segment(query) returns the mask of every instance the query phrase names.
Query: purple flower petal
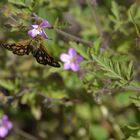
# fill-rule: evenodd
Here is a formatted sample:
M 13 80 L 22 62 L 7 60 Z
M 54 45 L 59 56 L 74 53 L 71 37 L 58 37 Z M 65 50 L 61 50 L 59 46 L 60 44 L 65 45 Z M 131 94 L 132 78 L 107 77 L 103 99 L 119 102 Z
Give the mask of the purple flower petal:
M 1 119 L 0 120 L 0 138 L 4 138 L 8 133 L 10 129 L 11 130 L 13 126 L 11 122 L 9 120 L 7 115 L 3 115 Z
M 70 62 L 71 58 L 68 54 L 64 53 L 60 55 L 60 60 L 64 62 Z
M 38 25 L 34 24 L 36 25 L 31 25 L 33 29 L 34 28 L 36 29 L 40 26 Z
M 35 37 L 39 34 L 40 34 L 40 31 L 36 29 L 33 29 L 28 31 L 28 35 L 29 35 L 34 38 Z
M 7 115 L 3 115 L 2 120 L 3 121 L 7 121 L 8 120 L 8 116 Z
M 48 36 L 43 29 L 42 31 L 41 29 L 40 34 L 43 38 L 48 39 Z
M 74 48 L 70 48 L 68 51 L 68 54 L 64 53 L 60 55 L 60 60 L 64 62 L 65 63 L 64 66 L 65 71 L 66 70 L 70 69 L 75 72 L 77 72 L 80 68 L 80 64 L 82 60 L 83 62 L 83 57 L 77 54 L 77 53 Z
M 11 130 L 13 126 L 11 122 L 7 121 L 9 122 L 5 123 L 5 127 L 6 126 L 8 130 Z
M 8 133 L 8 129 L 2 126 L 0 128 L 0 138 L 4 138 Z
M 29 35 L 34 38 L 35 37 L 38 35 L 42 36 L 43 38 L 48 39 L 48 36 L 43 29 L 46 28 L 47 28 L 51 27 L 50 23 L 46 20 L 42 21 L 39 25 L 37 24 L 35 24 L 31 25 L 32 29 L 28 31 L 28 35 Z
M 83 61 L 83 57 L 79 55 L 78 54 L 76 59 L 78 64 L 79 63 L 82 61 Z
M 71 65 L 70 63 L 65 63 L 64 66 L 64 70 L 66 70 L 70 69 Z
M 69 48 L 68 53 L 70 56 L 76 56 L 77 54 L 74 48 Z
M 78 63 L 76 64 L 77 63 L 72 63 L 71 65 L 71 69 L 75 72 L 79 70 L 79 68 L 80 68 Z
M 47 28 L 51 27 L 50 23 L 46 20 L 45 20 L 39 25 L 43 28 Z

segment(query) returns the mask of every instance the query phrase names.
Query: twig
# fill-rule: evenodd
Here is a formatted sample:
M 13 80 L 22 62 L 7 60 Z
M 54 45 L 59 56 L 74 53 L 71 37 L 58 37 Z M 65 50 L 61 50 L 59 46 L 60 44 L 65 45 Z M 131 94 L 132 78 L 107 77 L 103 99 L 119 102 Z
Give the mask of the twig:
M 14 127 L 14 131 L 18 134 L 24 137 L 29 140 L 41 140 L 32 135 L 16 127 Z
M 123 87 L 124 89 L 133 91 L 138 92 L 140 91 L 140 87 L 133 86 L 129 85 L 131 86 Z
M 79 37 L 72 35 L 68 33 L 57 28 L 54 28 L 55 31 L 60 34 L 66 37 L 67 38 L 68 38 L 77 42 L 84 43 L 82 44 L 89 46 L 90 48 L 93 44 L 93 42 L 84 40 Z
M 134 25 L 136 32 L 136 33 L 139 38 L 140 34 L 138 27 L 132 14 L 131 10 L 129 11 L 130 13 L 130 17 L 131 15 L 132 22 Z
M 91 0 L 86 0 L 87 2 L 87 4 L 91 12 L 91 14 L 95 22 L 98 33 L 101 38 L 102 42 L 101 40 L 102 43 L 100 51 L 101 55 L 104 51 L 105 50 L 109 48 L 110 49 L 108 46 L 109 46 L 108 43 L 108 39 L 103 29 L 100 21 L 98 17 L 99 17 L 97 13 L 96 12 L 96 8 L 95 4 L 93 4 Z
M 117 139 L 118 140 L 122 140 L 124 137 L 124 135 L 120 127 L 115 121 L 114 117 L 109 113 L 109 111 L 106 106 L 102 104 L 101 106 L 100 104 L 100 109 L 102 114 L 104 118 L 106 118 L 111 125 L 115 133 L 114 134 Z
M 95 21 L 96 27 L 98 32 L 101 37 L 103 36 L 103 31 L 101 27 L 102 27 L 97 14 L 95 9 L 93 9 L 97 7 L 94 6 L 94 4 L 92 4 L 91 0 L 87 0 L 87 4 L 89 8 L 91 11 L 91 13 Z M 93 7 L 91 6 L 93 5 Z

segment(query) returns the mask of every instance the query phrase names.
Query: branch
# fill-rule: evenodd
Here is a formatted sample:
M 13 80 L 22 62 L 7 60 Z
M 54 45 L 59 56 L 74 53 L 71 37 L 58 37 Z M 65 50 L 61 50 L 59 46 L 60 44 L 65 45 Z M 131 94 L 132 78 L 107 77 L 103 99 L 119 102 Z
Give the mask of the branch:
M 19 136 L 20 135 L 25 138 L 29 140 L 39 140 L 39 139 L 32 135 L 16 127 L 14 128 L 15 134 L 16 132 Z
M 64 36 L 69 39 L 73 40 L 77 42 L 79 42 L 83 44 L 89 46 L 87 47 L 91 47 L 93 44 L 93 42 L 84 40 L 79 37 L 72 35 L 68 33 L 57 28 L 54 28 L 55 31 L 60 34 Z
M 105 105 L 101 104 L 100 107 L 101 112 L 103 117 L 106 118 L 106 119 L 111 125 L 113 129 L 115 137 L 118 139 L 116 140 L 122 140 L 124 137 L 124 135 L 120 127 L 116 122 L 115 117 L 110 113 L 108 109 Z

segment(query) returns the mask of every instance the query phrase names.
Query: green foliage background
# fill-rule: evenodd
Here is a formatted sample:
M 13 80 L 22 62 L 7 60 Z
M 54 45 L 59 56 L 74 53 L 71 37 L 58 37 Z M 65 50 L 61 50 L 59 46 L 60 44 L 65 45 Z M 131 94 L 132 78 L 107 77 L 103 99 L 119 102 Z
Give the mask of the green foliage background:
M 46 32 L 51 40 L 44 41 L 44 44 L 49 52 L 58 59 L 61 53 L 65 53 L 71 47 L 75 48 L 78 53 L 85 59 L 81 64 L 81 70 L 77 73 L 63 70 L 63 65 L 61 62 L 61 68 L 56 68 L 48 66 L 42 66 L 36 62 L 32 55 L 26 56 L 17 56 L 3 48 L 0 48 L 0 114 L 7 114 L 14 125 L 13 129 L 5 140 L 21 139 L 38 140 L 124 140 L 140 140 L 140 114 L 139 110 L 140 104 L 140 99 L 139 95 L 140 89 L 140 75 L 139 71 L 140 51 L 140 36 L 138 28 L 140 28 L 140 4 L 139 0 L 129 0 L 125 1 L 119 0 L 69 0 L 0 0 L 0 42 L 15 42 L 30 38 L 27 34 L 26 28 L 30 26 L 33 22 L 32 15 L 34 13 L 40 17 L 47 20 L 53 25 L 54 29 L 47 29 Z

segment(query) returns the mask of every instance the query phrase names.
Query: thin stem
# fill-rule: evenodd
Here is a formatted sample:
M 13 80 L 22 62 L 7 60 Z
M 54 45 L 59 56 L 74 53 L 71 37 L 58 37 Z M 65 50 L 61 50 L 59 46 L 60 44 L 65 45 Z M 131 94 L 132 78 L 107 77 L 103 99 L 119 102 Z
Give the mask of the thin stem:
M 19 135 L 20 135 L 28 140 L 39 140 L 39 139 L 32 135 L 16 127 L 15 126 L 14 131 Z
M 92 1 L 91 0 L 87 0 L 87 4 L 91 12 L 91 14 L 95 22 L 95 23 L 98 33 L 101 38 L 101 44 L 102 42 L 100 53 L 101 55 L 104 51 L 105 50 L 110 47 L 107 46 L 109 46 L 108 43 L 108 37 L 105 33 L 102 27 L 101 23 L 99 19 L 99 17 L 96 11 L 96 5 L 92 3 Z
M 140 87 L 138 87 L 132 84 L 128 85 L 130 86 L 122 87 L 126 90 L 131 90 L 137 92 L 139 92 L 140 91 Z
M 19 22 L 12 16 L 8 17 L 17 24 L 19 24 Z
M 101 26 L 101 24 L 99 20 L 98 16 L 95 9 L 96 7 L 90 2 L 92 1 L 88 0 L 87 1 L 88 6 L 91 11 L 91 13 L 95 21 L 96 27 L 98 32 L 101 37 L 102 37 L 103 33 Z M 91 6 L 93 5 L 93 7 Z
M 133 23 L 135 27 L 136 32 L 138 37 L 140 36 L 140 33 L 136 23 L 134 18 L 133 17 L 132 12 L 130 10 L 130 15 Z
M 117 139 L 118 140 L 122 140 L 124 137 L 124 135 L 120 127 L 115 121 L 114 117 L 109 113 L 109 111 L 106 106 L 102 104 L 101 106 L 100 104 L 100 109 L 102 114 L 104 118 L 106 118 L 111 125 L 114 131 L 114 134 Z
M 55 31 L 60 34 L 64 36 L 69 39 L 73 40 L 77 42 L 79 42 L 83 44 L 89 46 L 87 47 L 91 47 L 93 44 L 93 42 L 84 40 L 79 37 L 72 35 L 68 33 L 57 28 L 54 28 Z

